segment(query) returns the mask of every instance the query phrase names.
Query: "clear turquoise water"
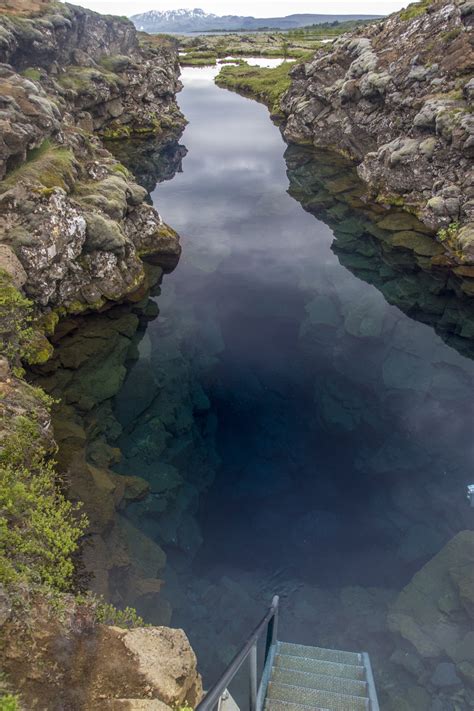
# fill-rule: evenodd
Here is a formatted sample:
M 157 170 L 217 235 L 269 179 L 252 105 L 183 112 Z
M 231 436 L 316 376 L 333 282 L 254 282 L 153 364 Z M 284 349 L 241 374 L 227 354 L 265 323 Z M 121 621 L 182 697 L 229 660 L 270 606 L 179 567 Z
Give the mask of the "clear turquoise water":
M 411 253 L 388 249 L 357 223 L 358 213 L 341 223 L 342 203 L 333 198 L 311 206 L 327 223 L 309 213 L 287 191 L 291 180 L 293 195 L 301 188 L 300 161 L 284 155 L 286 147 L 263 106 L 215 87 L 208 70 L 186 69 L 180 105 L 189 122 L 182 141 L 188 150 L 181 173 L 156 188 L 152 199 L 162 215 L 182 236 L 183 255 L 177 269 L 165 278 L 158 301 L 161 313 L 149 326 L 140 346 L 140 356 L 115 404 L 125 430 L 120 445 L 124 453 L 123 469 L 154 481 L 169 475 L 176 481 L 168 491 L 131 506 L 127 514 L 169 553 L 164 595 L 173 608 L 172 623 L 185 628 L 197 652 L 207 682 L 214 680 L 276 591 L 283 597 L 282 634 L 293 641 L 372 652 L 376 671 L 383 670 L 395 644 L 386 626 L 386 610 L 403 586 L 457 531 L 474 527 L 474 513 L 465 502 L 465 487 L 473 477 L 473 363 L 469 356 L 473 322 L 471 306 L 445 291 L 444 277 L 431 278 L 421 273 Z M 151 621 L 161 621 L 162 610 L 143 610 Z M 317 155 L 306 171 L 318 171 Z

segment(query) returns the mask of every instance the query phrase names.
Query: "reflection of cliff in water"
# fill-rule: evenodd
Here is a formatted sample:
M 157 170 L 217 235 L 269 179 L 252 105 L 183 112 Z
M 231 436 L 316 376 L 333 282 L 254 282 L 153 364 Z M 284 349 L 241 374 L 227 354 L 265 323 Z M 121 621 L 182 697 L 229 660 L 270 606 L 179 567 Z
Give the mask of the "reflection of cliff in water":
M 285 153 L 290 184 L 289 192 L 306 210 L 329 225 L 334 232 L 335 239 L 331 247 L 341 264 L 357 276 L 380 290 L 387 302 L 396 306 L 409 316 L 434 328 L 444 341 L 467 357 L 474 357 L 474 300 L 466 294 L 472 293 L 471 278 L 460 279 L 435 262 L 442 260 L 443 248 L 415 217 L 407 213 L 364 202 L 364 187 L 351 163 L 338 155 L 305 147 L 290 146 Z
M 149 497 L 152 485 L 143 478 L 143 469 L 120 465 L 122 453 L 116 444 L 122 433 L 122 426 L 115 414 L 113 404 L 115 396 L 122 391 L 128 374 L 142 354 L 146 324 L 158 316 L 157 302 L 149 297 L 158 296 L 164 272 L 170 271 L 168 264 L 157 265 L 152 257 L 145 263 L 146 285 L 118 305 L 109 304 L 109 308 L 99 313 L 69 315 L 62 319 L 51 339 L 55 347 L 54 356 L 43 366 L 33 368 L 30 378 L 58 400 L 53 416 L 55 438 L 59 448 L 57 456 L 59 470 L 64 478 L 70 499 L 82 501 L 89 523 L 83 554 L 86 585 L 120 607 L 131 605 L 143 610 L 149 606 L 166 619 L 169 614 L 159 595 L 161 581 L 158 576 L 165 566 L 166 556 L 162 548 L 124 514 L 127 509 Z M 166 143 L 154 139 L 108 142 L 114 153 L 135 175 L 137 181 L 152 191 L 159 181 L 171 179 L 181 168 L 181 161 L 187 150 L 173 140 Z
M 182 161 L 188 150 L 174 138 L 164 142 L 162 138 L 136 138 L 125 141 L 109 141 L 107 146 L 114 156 L 132 172 L 137 182 L 141 185 L 150 193 L 154 190 L 157 184 L 171 179 L 178 173 L 182 172 Z

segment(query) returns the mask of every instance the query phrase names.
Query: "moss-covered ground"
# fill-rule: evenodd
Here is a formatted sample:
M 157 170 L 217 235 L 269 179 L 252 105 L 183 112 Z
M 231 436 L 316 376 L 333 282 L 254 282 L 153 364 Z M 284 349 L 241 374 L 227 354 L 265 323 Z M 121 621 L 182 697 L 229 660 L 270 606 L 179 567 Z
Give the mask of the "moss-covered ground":
M 46 139 L 39 147 L 29 151 L 25 162 L 10 172 L 4 180 L 0 182 L 0 194 L 12 188 L 21 180 L 39 184 L 47 188 L 61 187 L 66 190 L 74 181 L 74 156 L 71 150 L 54 144 Z
M 244 63 L 237 66 L 224 66 L 215 80 L 217 85 L 252 97 L 266 105 L 273 114 L 280 114 L 280 99 L 290 86 L 291 81 L 290 72 L 295 62 L 284 62 L 275 68 L 266 68 L 251 66 Z

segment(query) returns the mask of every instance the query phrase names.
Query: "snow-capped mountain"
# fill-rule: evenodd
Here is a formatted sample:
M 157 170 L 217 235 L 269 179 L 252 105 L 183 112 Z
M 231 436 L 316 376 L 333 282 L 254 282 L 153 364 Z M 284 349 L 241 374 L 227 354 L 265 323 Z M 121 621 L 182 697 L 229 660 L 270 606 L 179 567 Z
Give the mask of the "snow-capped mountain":
M 161 11 L 155 9 L 145 13 L 134 15 L 130 18 L 134 23 L 138 30 L 146 31 L 152 33 L 169 33 L 194 32 L 224 29 L 229 30 L 255 30 L 264 28 L 281 29 L 290 29 L 319 23 L 359 19 L 373 19 L 378 16 L 370 15 L 336 15 L 298 14 L 276 18 L 254 18 L 256 17 L 230 15 L 222 16 L 207 13 L 199 8 Z

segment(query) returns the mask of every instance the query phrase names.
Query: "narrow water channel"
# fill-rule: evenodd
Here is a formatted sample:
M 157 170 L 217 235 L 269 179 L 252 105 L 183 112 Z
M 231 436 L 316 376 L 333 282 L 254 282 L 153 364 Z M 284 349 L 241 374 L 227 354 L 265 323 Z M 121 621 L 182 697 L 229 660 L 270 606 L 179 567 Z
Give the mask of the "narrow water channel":
M 299 192 L 301 175 L 285 154 L 286 146 L 263 106 L 213 85 L 213 69 L 188 68 L 183 73 L 184 89 L 178 101 L 189 122 L 182 141 L 188 150 L 181 173 L 156 188 L 152 197 L 163 218 L 181 234 L 183 253 L 178 268 L 164 279 L 158 302 L 161 316 L 150 324 L 140 344 L 140 355 L 116 400 L 115 411 L 123 426 L 121 470 L 164 482 L 162 495 L 131 505 L 126 514 L 165 549 L 168 556 L 163 597 L 172 609 L 171 624 L 185 628 L 197 653 L 207 685 L 216 678 L 276 592 L 282 596 L 282 636 L 296 642 L 371 652 L 377 677 L 385 676 L 395 643 L 386 622 L 390 606 L 415 573 L 459 531 L 474 528 L 474 512 L 465 502 L 465 487 L 473 478 L 474 365 L 466 349 L 450 347 L 436 324 L 455 309 L 441 291 L 408 268 L 405 279 L 403 253 L 396 251 L 399 281 L 390 281 L 388 263 L 381 263 L 378 280 L 369 277 L 377 257 L 362 240 L 351 257 L 336 247 L 350 236 L 350 219 L 335 240 L 333 230 L 289 195 Z M 474 333 L 468 307 L 452 329 Z M 151 622 L 163 620 L 154 609 L 144 611 Z M 431 317 L 419 316 L 430 296 Z

